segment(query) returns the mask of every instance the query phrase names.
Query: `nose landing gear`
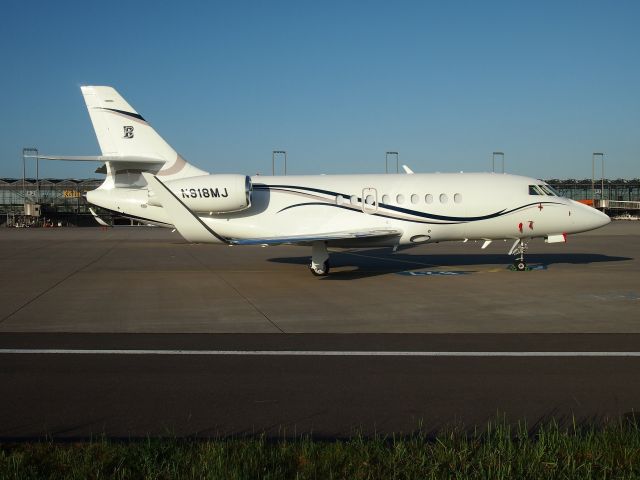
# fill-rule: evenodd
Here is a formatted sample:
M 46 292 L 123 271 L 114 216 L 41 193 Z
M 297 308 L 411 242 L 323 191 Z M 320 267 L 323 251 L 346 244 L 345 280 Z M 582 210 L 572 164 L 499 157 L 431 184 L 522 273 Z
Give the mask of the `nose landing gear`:
M 513 264 L 516 270 L 519 271 L 525 271 L 527 268 L 527 263 L 521 260 L 515 260 Z
M 528 247 L 528 242 L 522 239 L 518 239 L 514 244 L 511 249 L 509 253 L 511 255 L 515 255 L 518 257 L 513 261 L 513 266 L 516 271 L 523 271 L 527 270 L 527 264 L 524 258 L 524 253 Z

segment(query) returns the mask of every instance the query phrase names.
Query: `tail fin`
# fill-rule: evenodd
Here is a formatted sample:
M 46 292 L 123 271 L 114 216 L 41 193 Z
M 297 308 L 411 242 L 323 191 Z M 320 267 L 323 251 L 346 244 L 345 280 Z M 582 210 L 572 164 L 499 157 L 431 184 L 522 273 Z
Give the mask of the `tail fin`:
M 83 86 L 81 89 L 99 144 L 103 156 L 108 156 L 130 158 L 141 157 L 157 159 L 162 166 L 159 171 L 153 173 L 168 179 L 174 179 L 208 174 L 186 162 L 147 122 L 114 88 L 107 86 Z M 110 166 L 107 161 L 108 170 L 115 170 L 116 163 Z M 149 165 L 142 165 L 140 170 L 148 171 Z M 131 163 L 128 163 L 128 170 L 131 174 Z M 117 170 L 112 173 L 117 174 Z

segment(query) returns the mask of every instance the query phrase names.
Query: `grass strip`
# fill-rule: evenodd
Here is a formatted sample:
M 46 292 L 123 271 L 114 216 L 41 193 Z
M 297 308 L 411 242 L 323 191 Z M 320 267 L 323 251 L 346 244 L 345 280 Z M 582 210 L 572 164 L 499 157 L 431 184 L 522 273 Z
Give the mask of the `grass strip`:
M 469 433 L 460 428 L 443 430 L 434 435 L 418 433 L 407 436 L 376 436 L 369 438 L 360 435 L 344 440 L 318 441 L 308 436 L 293 439 L 271 440 L 265 437 L 200 440 L 178 438 L 114 441 L 104 438 L 88 442 L 66 443 L 47 441 L 0 444 L 0 479 L 311 479 L 452 479 L 556 479 L 590 478 L 611 479 L 640 478 L 640 430 L 637 421 L 621 420 L 601 427 L 581 426 L 560 427 L 555 421 L 529 430 L 524 424 L 513 425 L 501 420 L 490 422 L 485 428 Z

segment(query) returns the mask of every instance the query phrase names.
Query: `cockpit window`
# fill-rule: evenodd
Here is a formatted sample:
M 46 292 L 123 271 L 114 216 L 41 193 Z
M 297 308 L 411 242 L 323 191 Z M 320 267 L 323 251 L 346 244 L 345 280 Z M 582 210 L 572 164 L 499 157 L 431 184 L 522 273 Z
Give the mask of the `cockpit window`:
M 545 195 L 545 193 L 536 185 L 529 185 L 529 195 Z
M 560 192 L 550 185 L 546 184 L 545 186 L 556 196 L 561 197 L 563 196 L 560 194 Z
M 535 195 L 556 196 L 562 196 L 550 186 L 545 184 L 538 184 L 536 185 L 529 185 L 529 195 Z
M 550 196 L 556 196 L 555 193 L 551 190 L 549 186 L 545 185 L 539 185 L 537 186 L 545 192 L 545 194 L 546 194 Z

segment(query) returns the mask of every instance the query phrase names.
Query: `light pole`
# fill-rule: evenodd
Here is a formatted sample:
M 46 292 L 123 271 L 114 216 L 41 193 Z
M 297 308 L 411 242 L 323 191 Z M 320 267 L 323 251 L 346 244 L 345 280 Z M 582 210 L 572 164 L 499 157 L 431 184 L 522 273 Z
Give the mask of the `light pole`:
M 504 153 L 502 152 L 493 152 L 492 155 L 492 172 L 496 173 L 495 172 L 495 162 L 496 156 L 500 156 L 501 157 L 502 169 L 502 173 L 506 172 L 505 171 L 504 166 Z
M 277 154 L 284 155 L 284 174 L 286 177 L 287 171 L 287 152 L 283 150 L 273 150 L 272 153 L 272 175 L 275 175 L 275 157 Z
M 396 159 L 396 173 L 399 173 L 399 153 L 396 151 L 388 151 L 386 152 L 385 153 L 385 173 L 389 173 L 388 170 L 388 159 L 389 155 L 395 155 Z
M 38 204 L 40 203 L 39 176 L 39 152 L 37 148 L 32 147 L 28 147 L 22 149 L 23 173 L 23 203 L 26 203 L 26 158 L 36 158 L 36 199 L 35 203 Z
M 601 191 L 600 195 L 602 201 L 604 190 L 604 153 L 600 152 L 593 152 L 592 155 L 592 201 L 595 208 L 595 171 L 596 157 L 599 156 L 601 160 L 601 171 L 602 175 L 601 184 Z

